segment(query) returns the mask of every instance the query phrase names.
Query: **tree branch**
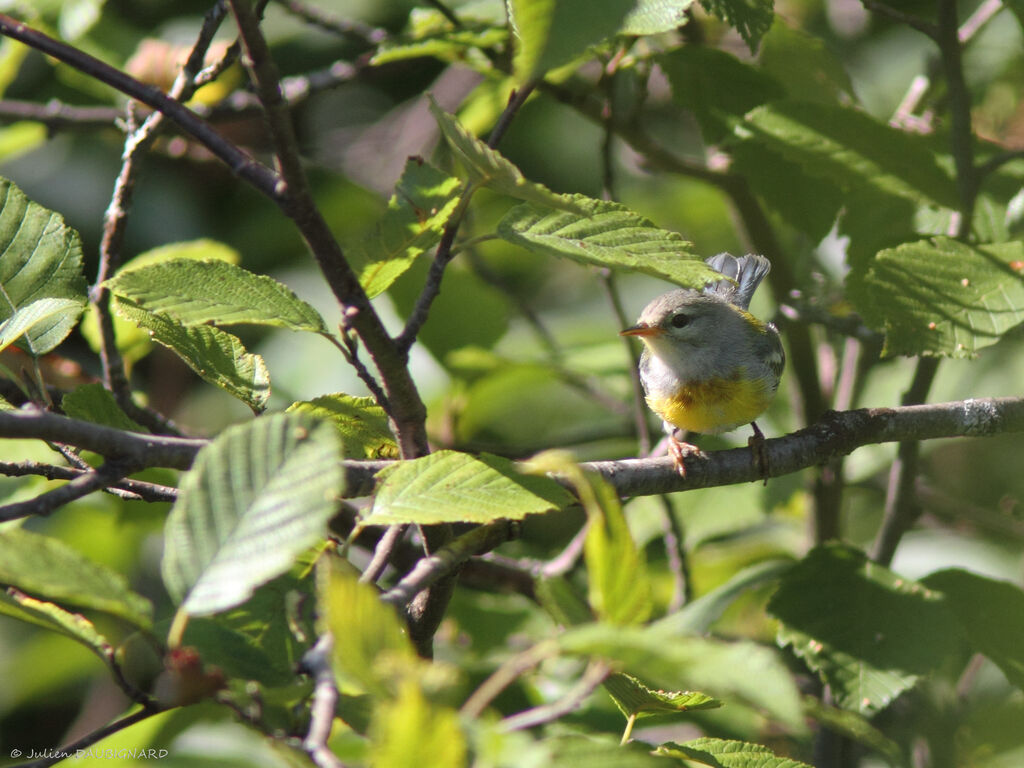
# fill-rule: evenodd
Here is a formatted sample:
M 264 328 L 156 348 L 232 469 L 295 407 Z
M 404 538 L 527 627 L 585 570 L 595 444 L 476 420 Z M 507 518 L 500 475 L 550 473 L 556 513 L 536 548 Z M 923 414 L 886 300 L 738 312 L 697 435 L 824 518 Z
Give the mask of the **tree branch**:
M 10 768 L 45 768 L 60 762 L 75 755 L 78 750 L 83 750 L 103 739 L 157 714 L 164 710 L 143 708 L 135 712 L 90 733 L 80 739 L 57 750 L 52 750 L 52 755 L 14 765 Z
M 47 36 L 4 14 L 0 14 L 0 34 L 12 38 L 55 58 L 137 100 L 165 114 L 190 135 L 198 140 L 220 159 L 237 175 L 254 186 L 270 199 L 280 204 L 279 180 L 274 172 L 260 164 L 233 144 L 225 139 L 190 109 L 169 97 L 157 88 L 143 83 L 123 72 L 77 49 Z
M 40 476 L 52 480 L 72 480 L 92 470 L 46 464 L 28 461 L 14 463 L 10 462 L 0 462 L 0 475 L 12 477 L 23 476 Z M 106 487 L 107 490 L 118 490 L 126 492 L 144 501 L 151 502 L 173 502 L 177 497 L 177 489 L 159 484 L 135 480 L 123 479 Z
M 302 659 L 302 668 L 314 678 L 314 688 L 310 710 L 310 722 L 309 729 L 303 743 L 303 748 L 315 765 L 321 768 L 343 768 L 343 764 L 329 748 L 327 744 L 333 724 L 338 693 L 330 660 L 334 640 L 330 634 L 323 634 Z

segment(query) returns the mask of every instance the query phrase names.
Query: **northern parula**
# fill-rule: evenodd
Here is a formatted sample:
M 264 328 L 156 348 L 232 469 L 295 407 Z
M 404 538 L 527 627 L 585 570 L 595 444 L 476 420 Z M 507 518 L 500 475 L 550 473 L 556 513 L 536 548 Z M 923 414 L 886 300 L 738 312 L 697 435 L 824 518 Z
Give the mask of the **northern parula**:
M 763 452 L 763 436 L 754 421 L 768 406 L 777 391 L 785 361 L 784 351 L 777 328 L 754 317 L 747 309 L 757 287 L 770 270 L 770 261 L 761 255 L 749 255 L 737 258 L 725 253 L 706 259 L 706 263 L 727 278 L 699 290 L 677 289 L 660 296 L 646 306 L 635 325 L 622 331 L 620 335 L 640 337 L 644 345 L 638 369 L 649 407 L 662 419 L 669 438 L 669 449 L 679 473 L 685 476 L 684 457 L 699 450 L 681 439 L 680 430 L 716 434 L 750 423 L 756 433 L 750 442 L 761 470 L 767 475 L 767 462 Z

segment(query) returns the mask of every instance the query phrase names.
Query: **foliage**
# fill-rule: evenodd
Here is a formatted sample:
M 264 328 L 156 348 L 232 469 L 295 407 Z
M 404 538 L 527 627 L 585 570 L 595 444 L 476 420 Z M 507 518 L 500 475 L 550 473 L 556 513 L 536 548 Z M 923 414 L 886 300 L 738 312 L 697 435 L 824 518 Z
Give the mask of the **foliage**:
M 902 8 L 809 0 L 480 0 L 423 3 L 144 3 L 12 2 L 0 25 L 0 565 L 4 693 L 0 700 L 0 740 L 11 754 L 56 749 L 69 731 L 136 764 L 164 749 L 182 764 L 437 766 L 707 765 L 727 768 L 842 768 L 929 763 L 994 768 L 1021 762 L 1024 677 L 1019 448 L 1024 306 L 1021 5 L 945 0 Z M 773 271 L 750 311 L 780 325 L 789 360 L 780 395 L 759 422 L 769 436 L 764 464 L 726 438 L 703 437 L 682 478 L 666 459 L 617 460 L 643 454 L 659 426 L 631 385 L 636 354 L 616 336 L 667 283 L 696 291 L 720 278 L 704 258 L 730 249 L 764 253 Z M 952 400 L 956 426 L 937 429 L 922 401 Z M 959 437 L 924 449 L 913 438 Z

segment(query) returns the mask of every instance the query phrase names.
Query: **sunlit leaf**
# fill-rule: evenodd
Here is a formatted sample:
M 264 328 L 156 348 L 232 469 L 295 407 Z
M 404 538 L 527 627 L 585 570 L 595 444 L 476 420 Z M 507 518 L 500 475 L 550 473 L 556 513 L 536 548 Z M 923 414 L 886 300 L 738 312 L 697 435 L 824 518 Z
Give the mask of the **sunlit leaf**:
M 627 717 L 636 716 L 640 717 L 657 714 L 678 713 L 695 710 L 711 709 L 721 707 L 722 702 L 701 692 L 691 691 L 667 691 L 651 689 L 632 675 L 618 673 L 609 676 L 603 683 L 604 688 L 612 697 L 619 709 Z
M 695 0 L 636 0 L 634 8 L 627 14 L 620 31 L 624 35 L 652 35 L 671 31 L 685 24 L 687 20 L 687 11 Z
M 383 292 L 400 276 L 409 269 L 416 257 L 437 245 L 446 223 L 458 204 L 463 187 L 458 179 L 448 176 L 418 157 L 407 160 L 405 169 L 389 202 L 383 218 L 376 227 L 373 234 L 347 247 L 346 253 L 359 277 L 364 289 L 371 298 Z
M 14 313 L 0 324 L 0 352 L 23 337 L 29 339 L 33 349 L 43 349 L 55 346 L 64 339 L 76 323 L 84 308 L 84 302 L 78 299 L 58 298 L 43 298 L 18 308 Z
M 107 660 L 113 649 L 105 637 L 97 631 L 94 624 L 79 614 L 72 613 L 53 603 L 37 600 L 17 590 L 9 589 L 6 593 L 0 592 L 0 614 L 12 618 L 39 626 L 63 635 L 87 647 L 101 658 Z
M 117 315 L 130 321 L 149 332 L 153 340 L 175 352 L 190 368 L 206 381 L 217 386 L 246 404 L 256 412 L 262 411 L 266 406 L 270 391 L 269 373 L 261 356 L 247 352 L 239 339 L 228 332 L 206 325 L 188 327 L 181 325 L 164 315 L 147 311 L 127 300 L 116 300 L 113 306 Z
M 361 523 L 368 525 L 388 525 L 398 523 L 435 524 L 445 522 L 487 523 L 500 519 L 518 519 L 564 507 L 571 502 L 571 496 L 555 482 L 547 478 L 524 475 L 507 459 L 489 455 L 473 456 L 452 451 L 438 451 L 420 459 L 398 462 L 378 473 L 379 487 L 369 514 Z
M 756 51 L 761 38 L 771 28 L 774 17 L 773 8 L 774 0 L 700 0 L 705 10 L 721 19 L 737 30 L 752 52 Z
M 123 271 L 105 284 L 116 295 L 132 301 L 147 311 L 169 315 L 184 325 L 191 326 L 212 323 L 219 325 L 252 324 L 318 332 L 327 330 L 323 320 L 314 308 L 299 298 L 288 288 L 270 277 L 255 274 L 222 260 L 202 261 L 186 258 L 179 258 Z
M 33 355 L 45 354 L 57 346 L 72 329 L 86 299 L 86 285 L 82 269 L 82 248 L 78 233 L 66 224 L 60 215 L 29 200 L 20 189 L 7 179 L 0 179 L 0 321 L 8 320 L 19 310 L 41 300 L 67 300 L 62 313 L 51 315 L 49 321 L 30 325 L 22 340 L 26 348 Z M 13 328 L 24 321 L 16 320 L 7 335 L 13 335 Z M 57 305 L 50 303 L 36 309 L 47 307 L 51 310 Z
M 1019 241 L 986 245 L 969 245 L 950 238 L 938 237 L 903 245 L 879 252 L 874 259 L 853 269 L 848 282 L 850 296 L 868 324 L 886 333 L 885 353 L 906 355 L 935 354 L 957 357 L 971 356 L 979 350 L 996 342 L 1008 331 L 1024 321 L 1024 244 Z
M 225 430 L 198 454 L 192 469 L 186 475 L 165 526 L 163 576 L 169 592 L 189 615 L 214 614 L 242 603 L 260 585 L 289 569 L 297 557 L 325 535 L 327 522 L 336 511 L 345 480 L 340 461 L 340 442 L 335 427 L 302 414 L 272 414 Z
M 379 593 L 373 586 L 360 583 L 357 574 L 350 565 L 336 557 L 325 557 L 318 571 L 319 606 L 325 627 L 333 636 L 332 664 L 336 679 L 344 687 L 355 685 L 364 692 L 379 695 L 393 695 L 400 679 L 412 673 L 418 661 L 402 621 L 394 608 L 381 602 Z
M 552 208 L 570 211 L 583 212 L 574 199 L 570 196 L 556 194 L 540 184 L 528 181 L 519 169 L 499 153 L 466 131 L 453 116 L 443 111 L 431 97 L 430 109 L 447 141 L 466 168 L 474 182 L 487 186 L 499 193 Z
M 8 528 L 0 533 L 0 583 L 10 585 L 36 598 L 100 611 L 123 619 L 139 627 L 150 627 L 152 608 L 149 601 L 129 588 L 126 579 L 121 575 L 100 564 L 89 560 L 73 548 L 54 538 L 18 528 Z
M 240 264 L 241 256 L 237 250 L 222 242 L 206 238 L 200 238 L 195 240 L 174 242 L 155 247 L 137 255 L 122 266 L 118 274 L 161 263 L 182 259 L 198 261 L 221 261 L 236 265 Z
M 635 5 L 635 0 L 605 0 L 595 3 L 585 0 L 508 0 L 509 15 L 517 40 L 514 67 L 517 78 L 523 83 L 571 61 L 592 46 L 600 43 L 616 34 Z
M 567 258 L 588 265 L 639 272 L 664 279 L 685 287 L 699 288 L 719 277 L 691 249 L 691 245 L 678 233 L 658 228 L 651 222 L 620 204 L 574 195 L 574 203 L 584 211 L 584 215 L 526 204 L 512 209 L 498 225 L 498 234 L 510 242 L 539 254 Z
M 431 768 L 464 768 L 466 759 L 466 745 L 455 710 L 430 702 L 415 681 L 407 680 L 395 700 L 379 705 L 370 726 L 372 765 L 376 768 L 423 768 L 425 756 L 429 756 L 428 762 Z
M 670 742 L 657 747 L 657 754 L 684 759 L 717 768 L 812 768 L 809 764 L 774 754 L 771 749 L 762 745 L 738 741 L 713 738 L 701 738 L 679 744 Z
M 288 413 L 296 411 L 310 414 L 333 423 L 341 434 L 345 455 L 354 458 L 398 458 L 399 454 L 394 438 L 388 426 L 387 413 L 369 397 L 356 397 L 341 393 L 319 396 L 311 401 L 294 402 L 288 409 Z

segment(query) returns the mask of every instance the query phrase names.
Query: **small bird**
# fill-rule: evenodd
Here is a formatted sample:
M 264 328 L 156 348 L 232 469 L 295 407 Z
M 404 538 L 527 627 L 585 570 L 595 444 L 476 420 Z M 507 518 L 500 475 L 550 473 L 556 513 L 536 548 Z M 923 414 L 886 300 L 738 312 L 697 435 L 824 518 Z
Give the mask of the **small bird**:
M 705 261 L 725 278 L 700 290 L 676 289 L 649 302 L 634 326 L 621 331 L 621 335 L 639 337 L 644 345 L 638 369 L 648 405 L 662 420 L 669 437 L 669 451 L 679 473 L 685 477 L 684 457 L 701 451 L 681 438 L 681 431 L 718 434 L 750 422 L 755 435 L 749 440 L 761 473 L 767 477 L 768 467 L 764 447 L 764 437 L 754 421 L 767 408 L 776 393 L 786 359 L 777 327 L 753 316 L 747 311 L 754 292 L 771 267 L 769 260 L 759 255 L 748 255 L 738 258 L 724 252 Z

